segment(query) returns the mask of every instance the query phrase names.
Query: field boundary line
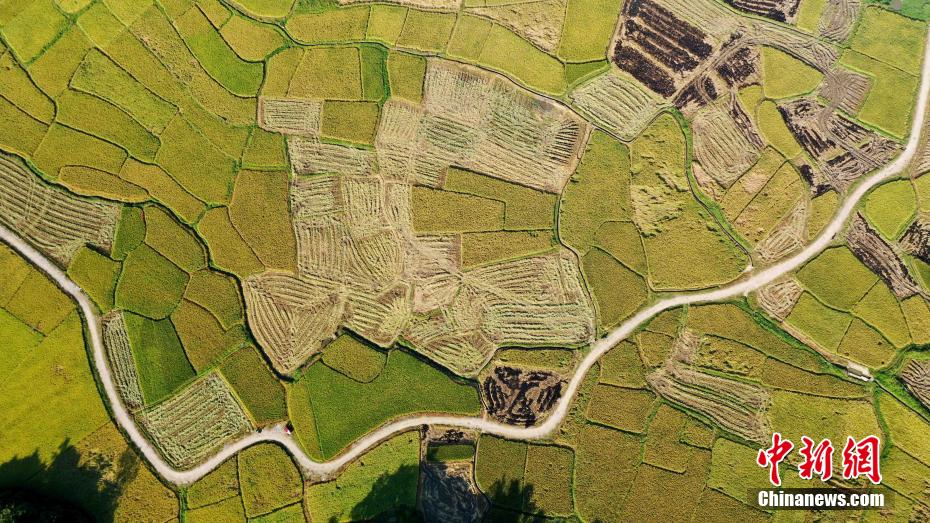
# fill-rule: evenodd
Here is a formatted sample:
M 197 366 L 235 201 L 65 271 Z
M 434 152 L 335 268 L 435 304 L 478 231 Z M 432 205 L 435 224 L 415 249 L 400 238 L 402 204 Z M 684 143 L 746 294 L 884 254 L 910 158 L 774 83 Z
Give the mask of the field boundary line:
M 124 404 L 116 389 L 103 344 L 100 318 L 87 295 L 52 261 L 5 226 L 0 223 L 0 239 L 53 279 L 59 287 L 77 301 L 87 326 L 91 342 L 94 368 L 101 381 L 115 421 L 151 465 L 166 481 L 178 485 L 193 483 L 245 448 L 263 442 L 279 443 L 293 456 L 305 474 L 319 478 L 329 478 L 371 448 L 394 435 L 426 425 L 444 425 L 475 430 L 516 440 L 539 440 L 553 434 L 568 413 L 572 400 L 590 369 L 604 354 L 654 316 L 664 311 L 688 304 L 717 302 L 745 295 L 798 268 L 828 246 L 839 233 L 864 195 L 875 186 L 904 170 L 917 152 L 930 94 L 930 30 L 928 30 L 923 57 L 921 80 L 910 133 L 906 147 L 897 158 L 878 171 L 862 180 L 844 199 L 842 205 L 818 237 L 799 252 L 767 268 L 747 273 L 738 280 L 713 290 L 692 292 L 672 296 L 643 309 L 593 344 L 592 349 L 580 362 L 555 408 L 541 425 L 530 427 L 507 425 L 479 417 L 430 415 L 401 418 L 380 427 L 357 440 L 338 456 L 328 461 L 315 462 L 302 450 L 293 435 L 286 434 L 282 424 L 254 432 L 228 445 L 194 468 L 187 470 L 177 470 L 169 465 L 142 432 Z

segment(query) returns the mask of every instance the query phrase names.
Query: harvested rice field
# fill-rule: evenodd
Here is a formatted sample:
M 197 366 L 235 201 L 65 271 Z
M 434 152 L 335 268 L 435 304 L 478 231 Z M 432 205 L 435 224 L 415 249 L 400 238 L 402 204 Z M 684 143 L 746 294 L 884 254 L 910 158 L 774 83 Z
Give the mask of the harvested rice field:
M 930 184 L 926 121 L 915 136 L 930 9 L 920 0 L 387 0 L 12 0 L 0 6 L 0 341 L 0 513 L 30 522 L 39 506 L 55 521 L 253 522 L 480 521 L 926 521 L 930 516 L 930 359 Z M 795 445 L 779 468 L 786 487 L 830 488 L 868 483 L 840 480 L 845 438 L 880 437 L 881 484 L 895 499 L 881 511 L 778 511 L 759 505 L 747 489 L 770 486 L 769 469 L 758 464 L 776 432 Z M 801 436 L 832 440 L 835 482 L 799 477 Z M 836 215 L 861 184 L 870 184 L 842 224 Z M 903 154 L 908 165 L 889 174 L 884 169 Z

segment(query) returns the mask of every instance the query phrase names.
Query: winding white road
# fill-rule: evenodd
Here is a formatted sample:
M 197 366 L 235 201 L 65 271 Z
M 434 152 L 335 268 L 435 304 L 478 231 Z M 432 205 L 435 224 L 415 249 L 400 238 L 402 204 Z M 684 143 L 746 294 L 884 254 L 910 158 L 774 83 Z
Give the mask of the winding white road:
M 102 340 L 100 321 L 87 295 L 50 260 L 7 228 L 0 224 L 0 238 L 48 275 L 79 304 L 87 325 L 92 346 L 93 362 L 102 383 L 115 420 L 158 473 L 171 483 L 181 485 L 191 483 L 204 476 L 240 450 L 260 442 L 277 442 L 288 450 L 308 475 L 327 478 L 380 442 L 396 434 L 425 425 L 445 425 L 477 430 L 514 439 L 543 439 L 555 431 L 568 413 L 572 400 L 585 376 L 597 360 L 620 341 L 628 337 L 640 325 L 663 311 L 687 304 L 721 301 L 749 293 L 794 270 L 823 250 L 842 229 L 858 202 L 874 186 L 902 171 L 917 152 L 921 127 L 925 119 L 930 88 L 930 36 L 925 47 L 919 92 L 908 142 L 902 154 L 891 163 L 862 181 L 849 193 L 833 219 L 816 239 L 797 254 L 763 270 L 750 272 L 735 282 L 714 290 L 677 295 L 658 302 L 641 311 L 598 341 L 579 365 L 554 410 L 543 424 L 526 428 L 507 425 L 481 418 L 458 416 L 413 416 L 392 421 L 358 440 L 339 456 L 327 462 L 314 462 L 299 446 L 293 436 L 286 434 L 281 426 L 254 432 L 230 444 L 200 465 L 190 470 L 176 470 L 166 462 L 141 432 L 120 398 L 108 365 Z

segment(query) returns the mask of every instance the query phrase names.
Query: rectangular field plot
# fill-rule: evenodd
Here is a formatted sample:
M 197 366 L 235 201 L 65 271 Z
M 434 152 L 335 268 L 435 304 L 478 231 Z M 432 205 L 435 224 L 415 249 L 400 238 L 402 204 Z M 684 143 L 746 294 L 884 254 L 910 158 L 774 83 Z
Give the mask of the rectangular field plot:
M 250 430 L 251 426 L 248 418 L 223 379 L 216 374 L 210 374 L 187 387 L 176 395 L 156 405 L 143 410 L 140 416 L 141 424 L 163 455 L 173 466 L 186 469 L 194 466 L 220 448 L 226 443 Z

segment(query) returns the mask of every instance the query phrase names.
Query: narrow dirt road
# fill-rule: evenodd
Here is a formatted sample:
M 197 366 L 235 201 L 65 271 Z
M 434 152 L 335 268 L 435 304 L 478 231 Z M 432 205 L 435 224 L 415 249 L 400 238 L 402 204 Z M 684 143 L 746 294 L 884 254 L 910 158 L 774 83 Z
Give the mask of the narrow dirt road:
M 857 204 L 871 188 L 902 171 L 916 154 L 919 143 L 921 126 L 925 118 L 930 90 L 930 35 L 925 46 L 920 86 L 909 139 L 903 153 L 891 163 L 861 181 L 845 199 L 841 207 L 821 234 L 800 252 L 768 268 L 748 273 L 735 282 L 711 291 L 681 294 L 660 301 L 639 312 L 596 342 L 593 348 L 578 366 L 555 409 L 543 424 L 526 428 L 511 426 L 481 418 L 458 416 L 413 416 L 392 421 L 358 440 L 343 453 L 330 461 L 314 462 L 299 446 L 293 436 L 286 434 L 281 426 L 254 432 L 225 447 L 203 463 L 190 470 L 176 470 L 167 463 L 141 432 L 116 391 L 113 378 L 106 360 L 99 319 L 87 295 L 51 261 L 7 228 L 0 224 L 0 238 L 52 278 L 62 289 L 76 300 L 86 321 L 92 346 L 93 363 L 103 385 L 115 420 L 151 464 L 167 481 L 180 485 L 192 483 L 205 475 L 242 449 L 261 442 L 277 442 L 288 450 L 308 475 L 319 477 L 330 476 L 371 448 L 394 435 L 424 425 L 446 425 L 477 430 L 514 439 L 532 440 L 546 437 L 556 430 L 568 412 L 571 402 L 585 376 L 597 360 L 620 341 L 628 337 L 639 326 L 663 311 L 688 304 L 722 301 L 749 293 L 796 269 L 823 250 L 843 228 Z

